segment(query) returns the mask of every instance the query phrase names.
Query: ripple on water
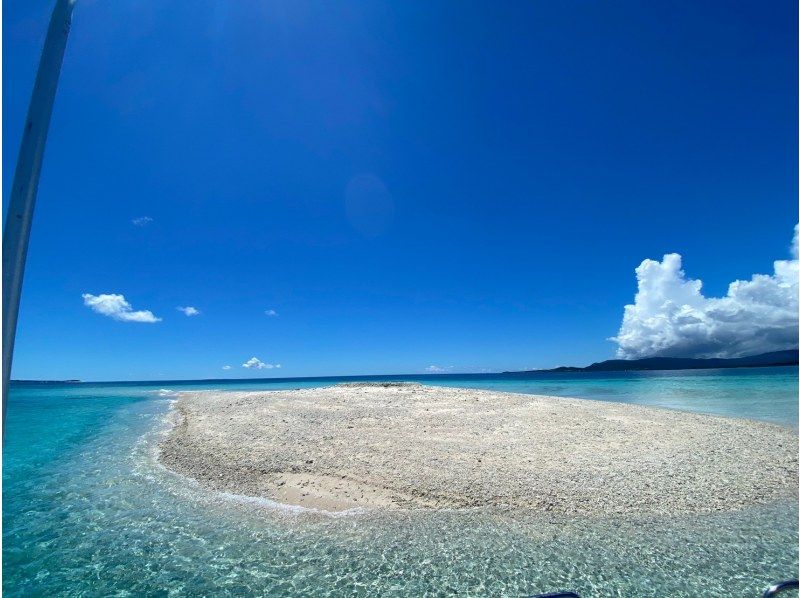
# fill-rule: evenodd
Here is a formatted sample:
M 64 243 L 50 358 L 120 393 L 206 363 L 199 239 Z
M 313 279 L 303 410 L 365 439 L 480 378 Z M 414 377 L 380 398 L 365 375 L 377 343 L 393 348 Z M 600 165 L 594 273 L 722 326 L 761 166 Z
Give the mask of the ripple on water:
M 671 518 L 582 520 L 480 512 L 386 513 L 366 511 L 349 517 L 330 518 L 320 514 L 283 511 L 261 503 L 206 494 L 191 483 L 155 465 L 153 452 L 168 401 L 157 399 L 124 403 L 103 418 L 93 412 L 95 431 L 53 455 L 51 462 L 27 468 L 16 453 L 4 473 L 4 591 L 9 595 L 150 595 L 160 593 L 232 595 L 252 594 L 321 596 L 350 595 L 522 595 L 568 588 L 589 596 L 697 596 L 704 587 L 703 596 L 757 595 L 769 582 L 794 575 L 797 569 L 797 506 L 786 504 L 718 515 Z

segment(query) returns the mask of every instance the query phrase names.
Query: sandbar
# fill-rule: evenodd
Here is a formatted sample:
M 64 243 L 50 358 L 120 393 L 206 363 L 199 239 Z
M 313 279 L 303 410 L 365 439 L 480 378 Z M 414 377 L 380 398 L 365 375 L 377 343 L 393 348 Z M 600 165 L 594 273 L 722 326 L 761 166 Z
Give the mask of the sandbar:
M 159 459 L 168 469 L 196 480 L 203 488 L 328 511 L 341 511 L 357 507 L 403 509 L 515 508 L 544 513 L 596 516 L 705 513 L 798 499 L 798 431 L 775 424 L 616 403 L 402 383 L 385 384 L 365 383 L 286 391 L 252 392 L 183 392 L 175 402 L 176 422 L 159 446 Z

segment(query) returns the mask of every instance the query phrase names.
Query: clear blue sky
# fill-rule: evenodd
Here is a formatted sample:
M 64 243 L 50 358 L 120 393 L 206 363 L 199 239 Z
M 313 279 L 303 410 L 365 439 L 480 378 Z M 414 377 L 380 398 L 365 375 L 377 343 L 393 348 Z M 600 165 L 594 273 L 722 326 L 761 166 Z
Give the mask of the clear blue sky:
M 431 364 L 457 372 L 582 364 L 612 357 L 624 307 L 636 293 L 635 269 L 642 260 L 680 252 L 688 275 L 703 280 L 706 295 L 724 295 L 730 281 L 772 271 L 772 260 L 786 258 L 797 213 L 797 2 L 470 2 L 126 1 L 78 0 L 51 128 L 29 254 L 13 374 L 17 378 L 137 379 L 423 372 Z M 5 0 L 3 15 L 3 201 L 7 201 L 25 112 L 52 2 L 44 0 Z M 135 310 L 151 310 L 160 323 L 116 321 L 84 306 L 84 294 L 122 294 Z M 253 356 L 282 369 L 248 370 L 240 366 Z M 188 318 L 177 306 L 194 306 L 202 313 Z

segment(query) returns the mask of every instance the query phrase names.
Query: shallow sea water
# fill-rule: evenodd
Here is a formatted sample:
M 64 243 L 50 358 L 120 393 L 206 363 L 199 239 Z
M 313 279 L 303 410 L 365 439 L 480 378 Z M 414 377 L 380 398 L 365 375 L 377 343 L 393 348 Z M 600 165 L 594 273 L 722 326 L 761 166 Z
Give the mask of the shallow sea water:
M 3 591 L 9 596 L 143 596 L 196 595 L 411 596 L 488 595 L 521 596 L 570 588 L 584 596 L 757 596 L 773 581 L 797 575 L 797 505 L 783 504 L 718 515 L 670 518 L 582 520 L 469 511 L 391 513 L 357 512 L 336 517 L 276 508 L 268 504 L 205 493 L 189 481 L 159 467 L 153 453 L 165 423 L 171 398 L 156 387 L 127 385 L 19 387 L 12 390 L 3 471 Z M 784 379 L 784 394 L 797 391 Z M 709 381 L 704 392 L 713 395 Z M 214 386 L 197 382 L 197 388 Z

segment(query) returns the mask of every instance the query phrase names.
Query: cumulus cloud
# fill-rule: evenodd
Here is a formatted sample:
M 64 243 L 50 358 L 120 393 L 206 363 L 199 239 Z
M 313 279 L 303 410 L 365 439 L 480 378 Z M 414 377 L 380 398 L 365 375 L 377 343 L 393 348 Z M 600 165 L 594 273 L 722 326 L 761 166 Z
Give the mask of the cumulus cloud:
M 232 369 L 232 366 L 228 365 L 221 366 L 223 370 L 228 370 Z
M 195 316 L 200 314 L 202 312 L 196 308 L 191 306 L 187 306 L 185 307 L 178 307 L 176 308 L 177 310 L 182 312 L 187 316 Z
M 269 310 L 265 310 L 264 314 L 270 317 L 274 317 L 278 315 L 278 313 L 273 309 L 267 309 Z
M 132 224 L 136 226 L 143 227 L 153 222 L 153 218 L 147 216 L 143 216 L 132 219 Z
M 161 321 L 161 318 L 156 317 L 151 311 L 147 310 L 134 311 L 132 307 L 122 294 L 102 294 L 96 296 L 85 292 L 82 296 L 85 305 L 97 313 L 107 316 L 120 321 L 147 323 L 153 323 Z
M 645 259 L 636 270 L 638 289 L 633 305 L 626 305 L 619 333 L 611 339 L 618 344 L 617 356 L 623 358 L 637 358 L 653 356 L 712 357 L 734 357 L 793 348 L 798 345 L 798 226 L 796 226 L 791 247 L 792 260 L 775 260 L 773 274 L 756 274 L 748 281 L 737 280 L 731 283 L 724 298 L 705 297 L 702 293 L 702 281 L 687 278 L 682 268 L 682 257 L 678 254 L 666 254 L 661 262 Z
M 249 369 L 259 369 L 257 370 L 266 369 L 281 368 L 281 364 L 275 364 L 265 363 L 255 357 L 253 357 L 243 364 L 242 363 L 242 367 Z
M 441 373 L 453 369 L 453 366 L 441 367 L 443 366 L 434 365 L 430 365 L 425 368 L 427 372 L 436 373 Z

